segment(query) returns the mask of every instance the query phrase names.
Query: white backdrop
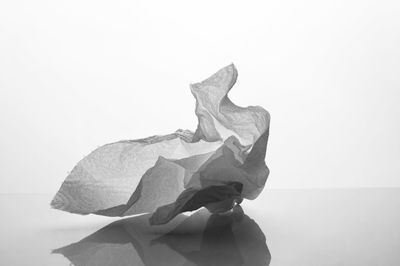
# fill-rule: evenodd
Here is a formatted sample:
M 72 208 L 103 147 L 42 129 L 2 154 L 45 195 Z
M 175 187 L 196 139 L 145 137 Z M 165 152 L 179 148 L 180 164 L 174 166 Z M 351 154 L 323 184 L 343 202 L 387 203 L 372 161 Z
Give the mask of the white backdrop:
M 80 159 L 98 146 L 123 139 L 132 139 L 173 132 L 179 128 L 195 130 L 197 120 L 194 113 L 194 100 L 189 89 L 189 83 L 201 81 L 233 61 L 239 72 L 238 82 L 230 94 L 232 101 L 240 106 L 261 105 L 271 113 L 271 132 L 266 161 L 271 170 L 267 188 L 351 187 L 400 186 L 400 2 L 395 0 L 285 1 L 95 1 L 81 0 L 59 1 L 1 0 L 0 8 L 0 192 L 55 192 L 68 173 Z

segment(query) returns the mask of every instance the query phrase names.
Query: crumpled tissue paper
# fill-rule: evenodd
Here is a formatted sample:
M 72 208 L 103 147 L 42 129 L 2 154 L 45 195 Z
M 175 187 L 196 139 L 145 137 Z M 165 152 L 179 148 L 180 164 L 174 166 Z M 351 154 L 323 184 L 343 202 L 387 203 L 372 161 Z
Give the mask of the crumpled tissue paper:
M 74 167 L 51 202 L 53 208 L 79 214 L 95 214 L 109 216 L 125 216 L 148 212 L 153 213 L 150 219 L 150 225 L 165 224 L 180 213 L 195 210 L 203 206 L 213 213 L 227 212 L 244 199 L 255 199 L 263 189 L 270 171 L 264 162 L 269 132 L 270 114 L 260 106 L 238 107 L 226 96 L 235 83 L 238 75 L 235 66 L 231 63 L 204 81 L 190 85 L 192 93 L 196 99 L 196 113 L 199 125 L 194 133 L 188 130 L 178 130 L 171 134 L 160 136 L 152 136 L 144 139 L 121 141 L 101 146 L 85 157 Z

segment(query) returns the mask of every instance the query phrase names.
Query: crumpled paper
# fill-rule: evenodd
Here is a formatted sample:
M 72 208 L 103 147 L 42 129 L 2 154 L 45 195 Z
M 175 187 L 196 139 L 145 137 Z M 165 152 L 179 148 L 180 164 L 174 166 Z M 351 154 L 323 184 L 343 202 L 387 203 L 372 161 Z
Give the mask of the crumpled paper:
M 231 64 L 222 69 L 204 81 L 190 85 L 192 93 L 196 99 L 196 114 L 198 118 L 198 126 L 194 133 L 188 130 L 179 130 L 169 135 L 148 137 L 144 139 L 121 141 L 105 145 L 95 150 L 79 162 L 67 177 L 50 204 L 54 208 L 74 213 L 83 214 L 91 213 L 108 216 L 124 216 L 150 212 L 154 212 L 150 219 L 150 224 L 162 224 L 166 223 L 182 212 L 195 210 L 203 206 L 213 213 L 225 212 L 244 199 L 255 199 L 262 190 L 269 174 L 269 170 L 264 162 L 269 132 L 270 114 L 259 106 L 238 107 L 226 96 L 237 80 L 237 69 Z

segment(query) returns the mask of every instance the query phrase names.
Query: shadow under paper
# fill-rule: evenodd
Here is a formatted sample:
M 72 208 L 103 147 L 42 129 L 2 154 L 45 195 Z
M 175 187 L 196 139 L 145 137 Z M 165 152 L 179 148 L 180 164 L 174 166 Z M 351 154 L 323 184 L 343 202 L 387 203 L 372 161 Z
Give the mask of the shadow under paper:
M 164 226 L 149 226 L 149 214 L 134 217 L 117 221 L 110 224 L 76 243 L 54 250 L 53 253 L 64 255 L 74 266 L 95 265 L 101 266 L 144 265 L 150 266 L 163 265 L 183 265 L 187 266 L 191 265 L 224 266 L 247 265 L 251 266 L 264 265 L 269 265 L 271 258 L 266 242 L 265 236 L 257 224 L 244 213 L 238 204 L 232 211 L 226 214 L 210 214 L 207 210 L 201 209 L 190 216 L 180 215 Z

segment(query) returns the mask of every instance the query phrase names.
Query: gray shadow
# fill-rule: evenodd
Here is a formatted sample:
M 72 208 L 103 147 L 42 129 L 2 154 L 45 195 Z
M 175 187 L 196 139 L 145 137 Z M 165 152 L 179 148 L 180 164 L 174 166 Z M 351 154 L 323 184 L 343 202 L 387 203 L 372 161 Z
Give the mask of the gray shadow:
M 149 225 L 149 214 L 134 217 L 117 221 L 108 225 L 78 242 L 52 251 L 55 254 L 63 254 L 74 266 L 95 265 L 101 266 L 144 265 L 150 266 L 161 265 L 166 266 L 173 265 L 224 266 L 247 265 L 251 266 L 264 265 L 269 265 L 271 258 L 266 242 L 266 238 L 258 225 L 244 213 L 238 204 L 232 211 L 226 214 L 216 214 L 210 215 L 207 210 L 201 209 L 190 216 L 180 215 L 166 225 L 158 226 Z

